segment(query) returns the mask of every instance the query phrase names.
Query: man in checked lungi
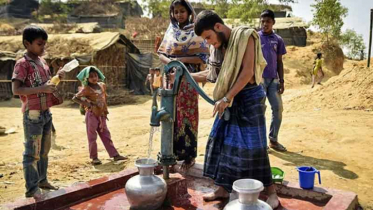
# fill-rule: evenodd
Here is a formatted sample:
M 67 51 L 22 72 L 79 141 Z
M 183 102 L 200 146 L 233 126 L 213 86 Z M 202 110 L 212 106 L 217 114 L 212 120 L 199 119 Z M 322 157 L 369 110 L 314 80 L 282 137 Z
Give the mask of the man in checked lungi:
M 265 93 L 261 85 L 262 75 L 266 63 L 261 50 L 260 38 L 256 31 L 245 26 L 238 27 L 232 29 L 226 26 L 221 18 L 214 12 L 206 10 L 198 15 L 195 22 L 195 33 L 205 39 L 210 45 L 210 56 L 207 70 L 192 74 L 194 79 L 198 82 L 216 82 L 213 94 L 216 103 L 214 108 L 213 115 L 217 114 L 206 148 L 204 168 L 204 176 L 211 178 L 219 188 L 214 192 L 204 195 L 204 200 L 209 201 L 224 198 L 228 198 L 234 181 L 245 178 L 260 180 L 266 188 L 268 195 L 267 203 L 274 209 L 278 206 L 279 202 L 272 179 L 269 159 L 267 151 L 265 116 Z

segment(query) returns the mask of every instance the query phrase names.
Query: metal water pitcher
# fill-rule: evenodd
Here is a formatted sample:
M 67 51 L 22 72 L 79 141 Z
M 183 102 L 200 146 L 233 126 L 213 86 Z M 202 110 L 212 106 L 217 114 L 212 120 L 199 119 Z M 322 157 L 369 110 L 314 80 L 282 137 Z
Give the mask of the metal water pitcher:
M 157 164 L 157 161 L 153 159 L 149 159 L 140 159 L 136 160 L 135 165 L 139 169 L 139 174 L 133 177 L 128 180 L 125 186 L 125 191 L 132 210 L 153 210 L 157 209 L 161 206 L 165 199 L 167 192 L 167 185 L 164 179 L 154 175 L 154 169 Z

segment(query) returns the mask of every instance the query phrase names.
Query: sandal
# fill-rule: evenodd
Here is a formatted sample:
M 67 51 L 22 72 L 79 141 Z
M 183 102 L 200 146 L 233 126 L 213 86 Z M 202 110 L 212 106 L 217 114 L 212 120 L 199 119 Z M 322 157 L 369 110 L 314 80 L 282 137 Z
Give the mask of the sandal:
M 94 165 L 98 165 L 102 164 L 101 160 L 100 160 L 97 158 L 94 159 L 90 162 Z
M 277 142 L 272 142 L 271 140 L 270 144 L 270 148 L 271 148 L 277 151 L 281 152 L 285 152 L 287 151 L 286 147 L 285 147 L 279 143 Z
M 26 198 L 30 198 L 32 197 L 36 200 L 37 200 L 41 199 L 43 195 L 40 189 L 38 189 L 33 193 L 26 193 Z
M 39 182 L 38 187 L 42 189 L 54 190 L 58 190 L 59 188 L 60 187 L 56 187 L 52 185 L 48 182 L 46 181 L 47 182 L 40 183 Z
M 195 159 L 193 158 L 194 159 L 186 160 L 181 164 L 180 169 L 183 171 L 187 171 L 192 167 L 195 165 Z
M 118 155 L 116 156 L 114 156 L 114 161 L 125 160 L 129 159 L 127 158 L 129 157 Z

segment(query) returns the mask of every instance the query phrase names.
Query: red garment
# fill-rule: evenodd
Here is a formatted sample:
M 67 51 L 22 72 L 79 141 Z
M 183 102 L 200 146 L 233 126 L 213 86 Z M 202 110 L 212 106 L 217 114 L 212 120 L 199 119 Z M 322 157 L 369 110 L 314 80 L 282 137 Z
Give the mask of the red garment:
M 41 86 L 48 82 L 51 78 L 51 73 L 49 68 L 46 62 L 43 58 L 39 57 L 37 60 L 33 60 L 29 57 L 25 55 L 23 58 L 19 59 L 15 65 L 12 78 L 12 81 L 17 80 L 22 81 L 22 87 L 36 87 Z M 20 98 L 22 102 L 22 112 L 25 112 L 25 110 L 45 110 L 49 109 L 49 107 L 53 106 L 52 93 L 39 93 L 37 94 L 25 95 L 21 95 Z
M 198 111 L 198 98 L 199 96 L 196 90 L 186 80 L 182 80 L 179 91 L 176 101 L 176 120 L 174 124 L 174 143 L 173 147 L 177 160 L 184 160 L 188 163 L 197 156 L 198 125 L 199 112 Z

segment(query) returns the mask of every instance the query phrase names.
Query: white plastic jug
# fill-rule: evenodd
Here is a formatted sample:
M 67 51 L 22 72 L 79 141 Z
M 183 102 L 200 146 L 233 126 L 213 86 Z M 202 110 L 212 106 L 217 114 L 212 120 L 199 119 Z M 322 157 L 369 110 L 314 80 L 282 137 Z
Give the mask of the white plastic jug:
M 79 64 L 78 60 L 75 59 L 66 64 L 64 66 L 62 69 L 63 71 L 68 72 L 72 71 L 73 69 L 79 66 Z

